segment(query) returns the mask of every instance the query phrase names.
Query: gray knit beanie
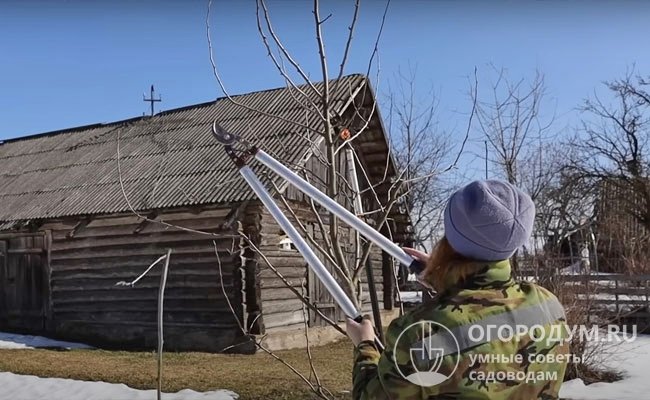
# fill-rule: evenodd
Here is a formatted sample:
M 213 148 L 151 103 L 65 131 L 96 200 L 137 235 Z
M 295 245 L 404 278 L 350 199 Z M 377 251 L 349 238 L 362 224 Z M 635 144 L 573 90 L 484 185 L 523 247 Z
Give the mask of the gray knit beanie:
M 461 255 L 477 260 L 494 261 L 507 259 L 512 256 L 517 249 L 527 242 L 532 232 L 535 213 L 534 203 L 528 195 L 514 186 L 506 182 L 494 180 L 485 180 L 473 182 L 455 192 L 449 200 L 445 210 L 444 219 L 445 235 L 452 248 Z

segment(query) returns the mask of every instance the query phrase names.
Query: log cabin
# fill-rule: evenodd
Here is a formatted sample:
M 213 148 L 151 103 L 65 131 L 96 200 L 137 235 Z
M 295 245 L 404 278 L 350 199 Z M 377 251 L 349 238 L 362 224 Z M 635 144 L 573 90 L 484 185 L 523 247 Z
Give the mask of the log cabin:
M 324 189 L 329 179 L 322 161 L 322 121 L 316 115 L 323 83 L 313 86 L 289 87 L 244 94 L 113 123 L 104 123 L 6 140 L 0 144 L 0 330 L 50 335 L 61 339 L 83 341 L 100 347 L 126 349 L 153 348 L 156 342 L 156 308 L 161 269 L 156 267 L 133 287 L 115 285 L 121 281 L 132 281 L 168 249 L 172 249 L 164 306 L 165 347 L 171 350 L 255 352 L 251 337 L 263 335 L 271 348 L 292 347 L 303 337 L 305 324 L 321 338 L 336 338 L 320 315 L 306 308 L 287 285 L 301 291 L 327 318 L 341 322 L 344 317 L 267 211 L 255 197 L 209 130 L 214 119 L 250 140 Z M 389 144 L 368 78 L 361 75 L 352 75 L 330 82 L 336 129 L 349 129 L 353 135 L 365 128 L 351 143 L 364 174 L 359 178 L 364 204 L 370 209 L 386 199 L 396 170 L 389 152 Z M 258 167 L 254 167 L 269 189 L 286 200 L 277 202 L 301 219 L 307 232 L 315 238 L 330 223 L 325 212 L 321 224 L 313 218 L 319 211 L 300 192 Z M 374 246 L 369 257 L 380 304 L 389 322 L 395 296 L 394 260 Z M 393 207 L 381 231 L 400 244 L 409 242 L 410 223 L 407 210 L 400 205 Z M 355 254 L 354 239 L 345 244 L 346 254 Z M 364 282 L 364 309 L 368 311 L 367 286 Z M 284 278 L 286 283 L 268 267 L 269 262 Z M 340 195 L 341 201 L 351 208 L 351 201 Z M 343 172 L 346 157 L 339 157 Z

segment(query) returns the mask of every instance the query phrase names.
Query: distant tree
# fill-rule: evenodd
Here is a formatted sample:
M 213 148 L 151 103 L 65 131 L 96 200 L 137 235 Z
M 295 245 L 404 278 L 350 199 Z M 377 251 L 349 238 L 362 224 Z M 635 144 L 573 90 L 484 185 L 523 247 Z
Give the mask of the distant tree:
M 650 226 L 650 117 L 650 95 L 647 90 L 650 81 L 646 78 L 628 73 L 623 78 L 604 83 L 612 100 L 603 100 L 601 95 L 595 94 L 584 102 L 581 108 L 584 116 L 579 130 L 569 143 L 573 156 L 567 160 L 566 171 L 579 179 L 581 187 L 589 187 L 597 199 L 597 217 L 601 257 L 607 269 L 625 271 L 644 269 L 645 260 L 649 254 L 648 250 Z
M 619 205 L 630 215 L 646 228 L 650 229 L 650 156 L 648 144 L 650 137 L 650 96 L 646 90 L 649 81 L 641 77 L 634 77 L 628 73 L 625 77 L 605 84 L 613 98 L 613 103 L 605 102 L 596 94 L 590 99 L 586 100 L 581 108 L 585 115 L 579 132 L 570 142 L 575 154 L 568 167 L 585 180 L 595 185 L 607 181 L 611 189 L 626 194 L 621 196 Z
M 387 104 L 388 113 L 387 122 L 390 134 L 392 151 L 399 169 L 404 171 L 405 178 L 410 184 L 405 200 L 414 229 L 413 235 L 414 245 L 427 250 L 431 250 L 432 241 L 436 233 L 440 231 L 442 210 L 451 190 L 448 180 L 444 174 L 452 152 L 452 145 L 449 134 L 441 130 L 437 118 L 438 99 L 432 89 L 422 96 L 418 96 L 417 80 L 415 71 L 411 70 L 408 75 L 399 72 L 395 81 L 391 86 Z
M 553 121 L 553 117 L 543 118 L 541 111 L 545 93 L 545 85 L 543 76 L 538 70 L 531 82 L 521 79 L 514 82 L 508 77 L 505 69 L 493 70 L 498 76 L 490 88 L 490 93 L 484 97 L 476 95 L 478 127 L 488 144 L 492 153 L 491 161 L 497 166 L 496 171 L 504 177 L 510 183 L 517 184 L 520 180 L 519 164 L 523 158 L 536 157 L 529 153 L 530 147 L 549 137 L 549 129 Z
M 510 80 L 505 69 L 497 69 L 492 67 L 496 77 L 488 93 L 484 97 L 475 92 L 472 98 L 477 104 L 477 117 L 479 130 L 489 146 L 493 165 L 498 176 L 517 186 L 523 186 L 536 201 L 551 181 L 555 171 L 543 160 L 548 149 L 546 141 L 550 136 L 550 128 L 553 122 L 553 116 L 544 118 L 541 111 L 545 95 L 544 76 L 537 70 L 532 80 L 521 79 L 516 81 Z M 514 271 L 518 273 L 518 262 L 516 254 L 512 261 Z

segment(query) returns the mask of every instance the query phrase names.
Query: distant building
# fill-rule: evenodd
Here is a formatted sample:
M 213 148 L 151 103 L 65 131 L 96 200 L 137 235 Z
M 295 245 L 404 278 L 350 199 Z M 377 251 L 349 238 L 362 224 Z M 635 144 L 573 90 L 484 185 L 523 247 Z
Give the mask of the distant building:
M 296 289 L 305 291 L 327 317 L 342 321 L 342 314 L 324 288 L 310 272 L 301 256 L 283 241 L 284 233 L 252 193 L 209 130 L 214 119 L 263 147 L 287 165 L 306 171 L 316 184 L 328 182 L 325 171 L 314 153 L 317 148 L 304 134 L 304 129 L 285 121 L 301 121 L 315 130 L 323 128 L 300 105 L 294 89 L 284 88 L 235 96 L 236 105 L 227 98 L 124 121 L 94 125 L 9 140 L 0 145 L 0 329 L 47 334 L 66 339 L 119 348 L 154 347 L 156 340 L 156 302 L 160 269 L 156 269 L 133 288 L 114 285 L 119 281 L 131 281 L 168 248 L 173 248 L 165 300 L 165 344 L 169 349 L 253 352 L 247 335 L 265 334 L 272 337 L 303 337 L 303 305 L 239 235 L 244 232 Z M 374 185 L 377 197 L 387 196 L 388 181 L 395 173 L 379 114 L 375 112 L 368 123 L 368 130 L 352 142 L 371 182 L 361 182 L 362 188 Z M 337 81 L 331 99 L 341 120 L 352 120 L 360 108 L 371 109 L 375 99 L 367 78 L 353 74 Z M 383 309 L 392 310 L 394 295 L 392 259 L 375 248 L 371 260 Z M 311 210 L 303 195 L 274 176 L 259 174 L 271 189 L 271 180 L 285 193 L 292 208 L 305 215 Z M 409 216 L 396 208 L 389 218 L 391 236 L 401 244 L 408 239 Z M 310 327 L 325 325 L 319 316 L 309 311 Z M 165 225 L 161 222 L 210 233 L 206 235 Z M 318 231 L 317 221 L 306 219 L 307 229 Z M 369 192 L 364 201 L 371 206 L 376 197 Z M 345 252 L 355 254 L 354 243 L 348 243 Z M 221 276 L 215 250 L 219 253 Z M 245 326 L 242 334 L 237 319 Z M 262 115 L 249 108 L 264 110 Z
M 636 189 L 632 184 L 623 181 L 619 178 L 612 178 L 601 181 L 597 209 L 598 255 L 599 266 L 602 271 L 613 272 L 629 272 L 635 269 L 647 269 L 647 258 L 650 254 L 648 246 L 650 237 L 648 230 L 641 220 L 644 214 L 650 215 L 649 204 L 643 191 L 650 189 L 650 184 L 645 184 Z

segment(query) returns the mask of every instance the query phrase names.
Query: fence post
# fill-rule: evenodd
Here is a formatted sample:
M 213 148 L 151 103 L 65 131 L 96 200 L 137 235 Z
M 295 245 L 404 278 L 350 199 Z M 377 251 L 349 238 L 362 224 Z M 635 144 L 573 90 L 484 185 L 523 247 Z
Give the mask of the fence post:
M 648 291 L 648 282 L 650 279 L 646 278 L 645 281 L 645 304 L 646 312 L 650 313 L 650 300 L 648 300 L 648 295 L 650 294 Z
M 615 285 L 615 301 L 616 313 L 617 317 L 618 317 L 620 313 L 619 308 L 619 294 L 618 290 L 619 288 L 618 281 L 618 277 L 615 277 L 614 281 Z
M 587 313 L 587 324 L 591 324 L 591 301 L 592 301 L 591 297 L 590 284 L 589 286 L 590 280 L 590 276 L 585 274 L 584 276 L 585 282 L 585 289 L 587 309 L 586 311 Z

